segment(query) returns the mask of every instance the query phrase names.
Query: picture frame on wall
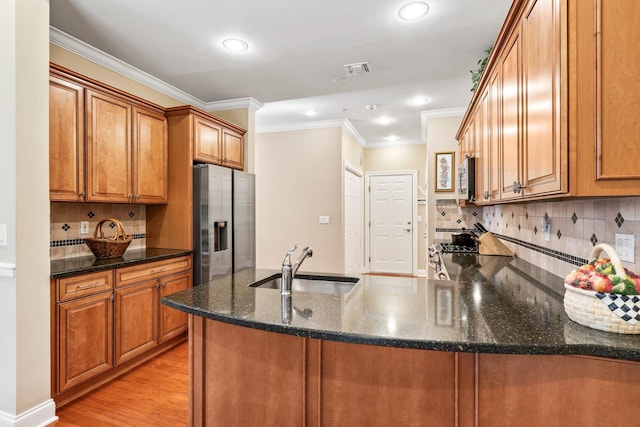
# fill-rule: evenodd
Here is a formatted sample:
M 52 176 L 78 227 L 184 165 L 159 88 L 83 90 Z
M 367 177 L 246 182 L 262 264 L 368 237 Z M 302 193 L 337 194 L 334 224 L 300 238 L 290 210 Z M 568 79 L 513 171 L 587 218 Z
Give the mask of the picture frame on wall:
M 439 152 L 435 154 L 435 168 L 434 166 L 435 173 L 434 180 L 435 192 L 454 192 L 455 182 L 455 175 L 453 171 L 455 166 L 455 152 Z

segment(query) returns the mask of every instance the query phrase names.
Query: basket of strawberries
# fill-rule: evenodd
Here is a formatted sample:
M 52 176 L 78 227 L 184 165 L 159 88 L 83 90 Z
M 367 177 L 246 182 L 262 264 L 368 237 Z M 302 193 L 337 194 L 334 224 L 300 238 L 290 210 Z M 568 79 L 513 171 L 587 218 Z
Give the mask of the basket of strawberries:
M 592 250 L 589 263 L 571 272 L 565 279 L 565 285 L 564 308 L 569 318 L 579 324 L 603 331 L 625 334 L 640 334 L 640 276 L 624 268 L 621 261 L 616 252 L 609 244 L 598 244 Z M 600 254 L 604 251 L 608 254 L 610 258 L 601 258 Z

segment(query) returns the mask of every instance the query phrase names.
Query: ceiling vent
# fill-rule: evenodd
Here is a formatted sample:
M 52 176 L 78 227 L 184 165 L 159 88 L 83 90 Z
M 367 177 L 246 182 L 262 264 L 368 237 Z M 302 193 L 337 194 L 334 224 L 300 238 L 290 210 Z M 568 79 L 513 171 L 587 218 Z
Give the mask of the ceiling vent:
M 355 77 L 365 75 L 370 73 L 370 68 L 368 62 L 363 62 L 361 63 L 356 63 L 344 65 L 348 77 Z

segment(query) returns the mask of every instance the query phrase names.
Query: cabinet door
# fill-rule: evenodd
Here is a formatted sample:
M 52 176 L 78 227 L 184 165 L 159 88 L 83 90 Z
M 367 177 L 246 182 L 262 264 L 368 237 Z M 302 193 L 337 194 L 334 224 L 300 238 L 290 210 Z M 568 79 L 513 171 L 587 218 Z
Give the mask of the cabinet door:
M 501 200 L 521 198 L 521 193 L 515 193 L 513 183 L 521 181 L 520 166 L 520 145 L 521 125 L 520 121 L 521 113 L 521 91 L 520 50 L 519 33 L 516 33 L 505 50 L 505 54 L 502 60 L 502 104 L 501 108 L 502 112 L 501 176 Z
M 476 193 L 476 204 L 485 204 L 488 200 L 488 189 L 489 183 L 488 172 L 489 174 L 488 137 L 489 133 L 488 128 L 488 88 L 481 97 L 477 115 L 478 126 L 476 132 Z
M 158 291 L 159 283 L 157 278 L 121 289 L 116 289 L 115 294 L 115 366 L 136 356 L 158 345 L 157 336 L 157 319 Z
M 186 331 L 188 318 L 187 313 L 175 309 L 162 304 L 160 306 L 160 322 L 159 339 L 160 343 L 164 342 Z M 160 278 L 161 297 L 167 296 L 192 287 L 192 271 L 182 273 Z
M 523 104 L 522 149 L 522 174 L 523 196 L 528 196 L 553 193 L 562 190 L 562 172 L 564 171 L 565 180 L 568 171 L 566 150 L 561 133 L 561 93 L 560 89 L 561 75 L 560 40 L 560 0 L 531 1 L 522 18 L 521 42 Z
M 58 365 L 57 392 L 61 392 L 72 386 L 110 369 L 113 363 L 113 312 L 112 293 L 108 292 L 63 303 L 57 305 L 58 347 L 57 351 Z
M 167 203 L 168 152 L 167 121 L 163 114 L 137 107 L 133 107 L 133 191 L 135 203 Z
M 220 164 L 222 163 L 222 152 L 221 148 L 222 132 L 222 128 L 215 124 L 200 117 L 194 116 L 194 160 L 200 161 L 205 163 Z
M 88 190 L 87 201 L 106 202 L 128 202 L 132 200 L 131 169 L 131 104 L 123 101 L 118 98 L 99 92 L 87 90 L 87 184 Z
M 233 168 L 241 170 L 244 168 L 244 149 L 243 136 L 237 132 L 225 129 L 223 131 L 223 165 Z
M 83 201 L 85 194 L 84 157 L 84 88 L 74 83 L 52 76 L 49 83 L 49 175 L 50 201 Z
M 607 1 L 589 2 L 576 8 L 578 33 L 576 47 L 578 60 L 576 77 L 571 90 L 570 99 L 577 99 L 575 106 L 578 126 L 572 129 L 571 144 L 577 144 L 571 151 L 576 158 L 572 165 L 571 193 L 580 196 L 640 195 L 640 151 L 637 146 L 640 133 L 640 104 L 638 100 L 638 71 L 640 63 L 637 47 L 640 43 L 640 3 L 635 0 Z
M 501 196 L 500 190 L 501 186 L 500 177 L 501 164 L 500 163 L 500 148 L 502 132 L 501 101 L 501 75 L 497 72 L 490 78 L 488 100 L 488 134 L 485 147 L 486 145 L 487 154 L 486 159 L 488 163 L 486 174 L 486 178 L 488 181 L 485 185 L 488 191 L 488 201 L 499 201 Z

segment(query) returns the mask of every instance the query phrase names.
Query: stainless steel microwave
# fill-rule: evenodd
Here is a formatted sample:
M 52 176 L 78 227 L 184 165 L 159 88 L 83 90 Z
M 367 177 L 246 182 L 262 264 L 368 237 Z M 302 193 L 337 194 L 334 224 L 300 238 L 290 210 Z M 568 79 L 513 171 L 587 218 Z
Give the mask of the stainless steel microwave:
M 475 157 L 465 157 L 458 169 L 458 199 L 473 202 L 475 201 Z

